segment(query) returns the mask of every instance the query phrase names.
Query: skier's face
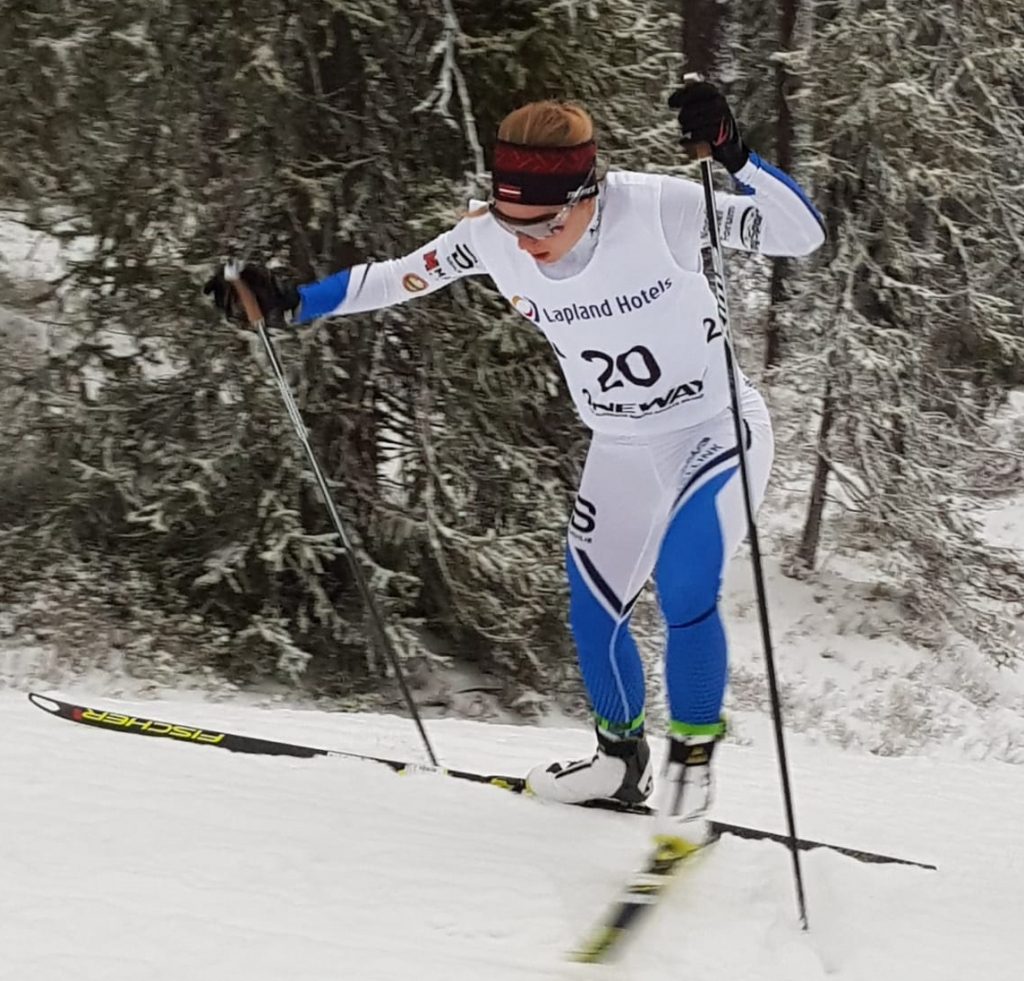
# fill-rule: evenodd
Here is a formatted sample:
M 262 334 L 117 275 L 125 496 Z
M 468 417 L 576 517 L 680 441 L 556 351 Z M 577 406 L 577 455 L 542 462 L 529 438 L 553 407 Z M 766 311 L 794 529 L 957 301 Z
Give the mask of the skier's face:
M 492 213 L 506 231 L 516 235 L 519 248 L 531 255 L 539 263 L 546 264 L 556 262 L 571 250 L 583 235 L 594 213 L 595 199 L 592 197 L 558 211 L 553 211 L 549 206 L 516 204 L 507 201 L 492 205 Z

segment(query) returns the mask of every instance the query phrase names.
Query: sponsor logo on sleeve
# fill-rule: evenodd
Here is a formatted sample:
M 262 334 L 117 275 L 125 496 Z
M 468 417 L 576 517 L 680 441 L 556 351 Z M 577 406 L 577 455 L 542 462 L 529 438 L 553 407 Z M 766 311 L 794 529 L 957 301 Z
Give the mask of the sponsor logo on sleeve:
M 425 290 L 428 286 L 427 282 L 421 277 L 414 273 L 407 273 L 402 280 L 403 288 L 407 291 L 413 293 L 417 293 Z
M 431 278 L 438 281 L 442 281 L 446 279 L 447 275 L 439 260 L 437 250 L 431 250 L 423 254 L 424 269 L 427 275 Z
M 721 228 L 721 238 L 726 241 L 730 239 L 734 223 L 736 212 L 736 205 L 730 205 L 724 212 L 724 217 L 722 217 L 720 212 Z
M 763 220 L 761 212 L 756 207 L 747 207 L 740 218 L 740 238 L 744 247 L 752 251 L 760 251 Z
M 726 241 L 730 236 L 734 222 L 736 209 L 734 205 L 730 205 L 727 209 L 717 209 L 716 214 L 720 238 Z M 705 213 L 701 234 L 701 238 L 708 238 L 710 234 L 710 225 Z
M 476 268 L 479 264 L 478 260 L 474 253 L 464 244 L 460 244 L 452 253 L 447 256 L 445 261 L 450 268 L 458 272 L 466 272 Z

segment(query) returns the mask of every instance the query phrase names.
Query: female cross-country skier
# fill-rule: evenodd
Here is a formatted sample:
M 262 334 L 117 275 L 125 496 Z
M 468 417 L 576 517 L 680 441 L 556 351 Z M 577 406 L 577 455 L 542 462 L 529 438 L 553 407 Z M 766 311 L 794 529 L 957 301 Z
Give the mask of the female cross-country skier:
M 711 796 L 711 756 L 723 730 L 721 711 L 727 672 L 727 644 L 717 601 L 725 566 L 747 531 L 723 336 L 712 291 L 702 271 L 702 248 L 708 244 L 703 188 L 697 182 L 668 176 L 600 169 L 590 116 L 577 105 L 539 101 L 513 111 L 500 124 L 493 160 L 491 201 L 404 258 L 354 266 L 307 285 L 287 286 L 259 265 L 241 271 L 266 316 L 285 315 L 295 323 L 373 310 L 428 294 L 466 276 L 487 274 L 514 308 L 544 333 L 554 349 L 580 417 L 593 433 L 568 528 L 566 562 L 570 602 L 569 621 L 594 716 L 598 747 L 591 758 L 540 765 L 528 774 L 529 787 L 539 798 L 576 803 L 609 798 L 627 802 L 646 801 L 654 785 L 645 728 L 645 684 L 642 664 L 629 628 L 633 603 L 652 574 L 667 629 L 664 669 L 670 715 L 668 756 L 658 798 L 659 834 L 700 837 Z M 710 82 L 690 82 L 671 96 L 685 144 L 709 143 L 714 158 L 734 176 L 737 194 L 717 194 L 721 242 L 728 247 L 775 256 L 804 256 L 824 242 L 822 220 L 796 182 L 747 149 L 725 98 Z M 772 424 L 761 396 L 744 379 L 740 396 L 753 505 L 763 500 L 773 454 Z M 206 287 L 226 315 L 239 315 L 238 302 L 219 274 Z

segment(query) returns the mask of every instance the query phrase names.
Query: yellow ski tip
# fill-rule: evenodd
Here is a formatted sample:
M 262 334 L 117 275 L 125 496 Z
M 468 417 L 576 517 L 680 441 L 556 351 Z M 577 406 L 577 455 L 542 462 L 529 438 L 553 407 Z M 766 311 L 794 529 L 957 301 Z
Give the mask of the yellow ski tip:
M 614 947 L 623 931 L 619 927 L 607 925 L 597 930 L 580 947 L 569 954 L 568 960 L 577 963 L 597 963 L 601 961 L 608 950 Z
M 702 848 L 702 843 L 692 841 L 677 835 L 662 834 L 653 836 L 653 842 L 660 853 L 666 857 L 685 858 Z

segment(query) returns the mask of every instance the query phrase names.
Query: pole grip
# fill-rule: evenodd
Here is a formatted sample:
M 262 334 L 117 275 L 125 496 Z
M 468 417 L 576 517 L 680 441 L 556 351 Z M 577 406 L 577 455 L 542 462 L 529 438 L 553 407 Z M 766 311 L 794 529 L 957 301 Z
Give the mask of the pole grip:
M 255 296 L 252 291 L 240 276 L 240 271 L 237 265 L 233 263 L 225 264 L 224 273 L 225 279 L 232 285 L 244 309 L 250 325 L 255 326 L 265 319 Z

